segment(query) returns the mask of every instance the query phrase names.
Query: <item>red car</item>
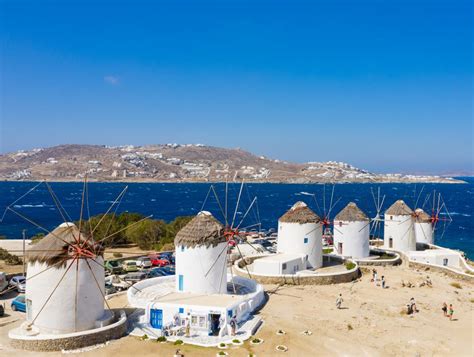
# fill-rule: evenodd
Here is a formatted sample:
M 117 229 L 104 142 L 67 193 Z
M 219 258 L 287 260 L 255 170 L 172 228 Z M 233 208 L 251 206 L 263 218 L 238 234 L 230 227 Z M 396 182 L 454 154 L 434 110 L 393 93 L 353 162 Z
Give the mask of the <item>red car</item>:
M 152 265 L 152 266 L 157 267 L 162 267 L 166 266 L 170 264 L 169 260 L 161 258 L 158 256 L 151 256 L 150 258 Z

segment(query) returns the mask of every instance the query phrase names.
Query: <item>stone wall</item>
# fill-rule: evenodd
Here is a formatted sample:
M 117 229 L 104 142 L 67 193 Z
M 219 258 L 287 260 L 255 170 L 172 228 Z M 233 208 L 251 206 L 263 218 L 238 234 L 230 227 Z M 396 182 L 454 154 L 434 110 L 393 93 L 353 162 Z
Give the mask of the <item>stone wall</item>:
M 39 336 L 28 336 L 22 337 L 15 335 L 10 335 L 10 344 L 15 348 L 33 351 L 52 351 L 71 350 L 78 349 L 107 342 L 107 341 L 120 338 L 126 334 L 127 328 L 127 319 L 124 311 L 121 311 L 118 320 L 111 325 L 102 328 L 86 331 L 82 334 L 77 333 L 51 338 L 39 338 Z
M 300 285 L 325 285 L 349 282 L 354 280 L 360 277 L 360 271 L 358 265 L 356 264 L 355 268 L 342 272 L 331 274 L 291 274 L 276 276 L 263 275 L 250 272 L 251 278 L 261 284 L 277 284 Z M 244 261 L 250 264 L 255 260 L 263 257 L 260 256 L 256 256 L 252 257 L 246 257 L 237 261 L 232 268 L 235 274 L 244 277 L 248 277 L 248 274 L 246 270 Z M 331 259 L 337 259 L 344 260 L 339 257 L 331 256 Z

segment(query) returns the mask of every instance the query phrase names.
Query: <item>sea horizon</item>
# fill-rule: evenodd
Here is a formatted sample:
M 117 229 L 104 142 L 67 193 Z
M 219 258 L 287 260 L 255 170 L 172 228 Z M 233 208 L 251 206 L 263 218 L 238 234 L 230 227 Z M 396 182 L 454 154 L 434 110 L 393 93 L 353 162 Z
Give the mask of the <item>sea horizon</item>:
M 418 199 L 420 208 L 428 195 L 435 190 L 442 195 L 453 221 L 445 227 L 440 225 L 435 235 L 435 244 L 464 251 L 469 258 L 474 258 L 474 248 L 472 248 L 473 230 L 469 220 L 474 213 L 470 203 L 474 188 L 474 180 L 469 177 L 461 176 L 468 181 L 463 185 L 443 184 L 382 183 L 338 183 L 334 185 L 334 196 L 333 203 L 339 200 L 330 213 L 331 220 L 348 202 L 355 201 L 371 218 L 376 215 L 371 189 L 375 192 L 380 187 L 381 195 L 386 195 L 382 214 L 396 199 L 404 199 L 411 208 Z M 104 213 L 115 197 L 125 186 L 129 186 L 128 191 L 120 205 L 118 212 L 134 212 L 146 215 L 153 214 L 153 218 L 170 221 L 179 216 L 194 215 L 202 208 L 202 204 L 211 185 L 215 186 L 219 199 L 223 202 L 225 194 L 225 183 L 219 182 L 88 182 L 92 215 Z M 305 202 L 317 213 L 322 215 L 324 210 L 323 190 L 326 190 L 326 213 L 328 213 L 333 184 L 262 183 L 250 182 L 246 184 L 237 214 L 237 219 L 243 215 L 254 197 L 258 196 L 258 206 L 253 208 L 243 223 L 242 227 L 260 222 L 263 229 L 277 228 L 278 218 L 297 201 L 301 200 Z M 44 226 L 49 230 L 63 222 L 43 184 L 16 204 L 15 208 Z M 59 182 L 49 182 L 64 206 L 74 220 L 78 219 L 83 182 Z M 0 234 L 10 239 L 21 239 L 22 229 L 27 229 L 27 237 L 33 236 L 41 231 L 10 212 L 6 212 L 4 221 L 0 223 Z M 0 199 L 0 208 L 2 216 L 5 208 L 40 181 L 2 181 L 0 185 L 1 190 L 5 193 Z M 240 182 L 229 183 L 229 209 L 234 210 Z M 213 195 L 209 195 L 208 201 L 203 209 L 211 211 L 218 219 L 222 220 L 218 204 Z M 429 203 L 425 203 L 424 211 L 430 211 Z M 317 203 L 312 195 L 316 195 Z

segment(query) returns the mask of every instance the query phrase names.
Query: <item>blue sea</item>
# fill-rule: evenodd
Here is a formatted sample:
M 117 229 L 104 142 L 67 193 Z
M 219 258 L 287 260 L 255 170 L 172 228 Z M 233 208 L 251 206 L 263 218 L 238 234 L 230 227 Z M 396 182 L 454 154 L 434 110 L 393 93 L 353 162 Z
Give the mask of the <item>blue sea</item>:
M 382 212 L 398 199 L 403 199 L 412 208 L 418 199 L 418 206 L 422 206 L 425 201 L 427 194 L 440 193 L 452 218 L 452 222 L 440 221 L 435 236 L 435 243 L 447 247 L 463 250 L 470 258 L 474 260 L 474 229 L 472 222 L 474 211 L 474 178 L 461 178 L 468 184 L 338 184 L 334 186 L 333 203 L 337 202 L 330 214 L 331 219 L 349 202 L 353 201 L 372 218 L 376 212 L 371 192 L 380 189 L 381 194 L 386 196 Z M 120 192 L 128 185 L 127 190 L 116 212 L 137 212 L 169 221 L 178 216 L 193 215 L 203 208 L 211 212 L 222 221 L 225 208 L 225 184 L 214 184 L 219 203 L 210 189 L 210 184 L 200 183 L 88 183 L 90 215 L 95 215 L 106 211 Z M 235 220 L 240 227 L 257 228 L 256 224 L 260 222 L 263 229 L 277 228 L 277 219 L 298 200 L 306 202 L 315 212 L 322 215 L 324 210 L 329 211 L 333 185 L 309 184 L 260 184 L 250 183 L 244 185 Z M 11 207 L 16 211 L 48 229 L 52 229 L 63 221 L 46 186 L 42 184 Z M 51 183 L 52 188 L 72 220 L 78 220 L 80 213 L 83 183 Z M 41 231 L 12 212 L 7 210 L 0 225 L 0 234 L 12 238 L 20 238 L 24 228 L 28 237 Z M 5 208 L 37 184 L 33 182 L 0 182 L 0 216 Z M 228 218 L 232 221 L 241 184 L 229 184 L 228 193 Z M 431 214 L 432 200 L 425 204 L 424 210 Z M 245 215 L 254 197 L 258 200 Z M 89 214 L 85 208 L 85 218 Z

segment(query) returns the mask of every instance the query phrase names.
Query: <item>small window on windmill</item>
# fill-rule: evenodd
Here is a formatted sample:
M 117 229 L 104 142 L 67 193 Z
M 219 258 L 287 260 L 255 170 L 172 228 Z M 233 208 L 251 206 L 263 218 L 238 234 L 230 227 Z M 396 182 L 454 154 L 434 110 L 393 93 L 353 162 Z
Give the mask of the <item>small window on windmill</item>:
M 339 227 L 342 227 L 343 224 L 342 221 L 339 221 Z
M 304 243 L 307 244 L 308 243 L 308 239 L 306 236 L 304 239 Z
M 180 307 L 179 309 L 179 313 L 182 314 L 184 313 L 184 308 Z
M 185 248 L 183 244 L 181 247 L 181 252 L 184 252 Z
M 286 270 L 287 269 L 287 265 L 288 264 L 284 263 L 282 265 L 282 270 Z
M 393 220 L 393 216 L 390 216 L 390 220 Z

